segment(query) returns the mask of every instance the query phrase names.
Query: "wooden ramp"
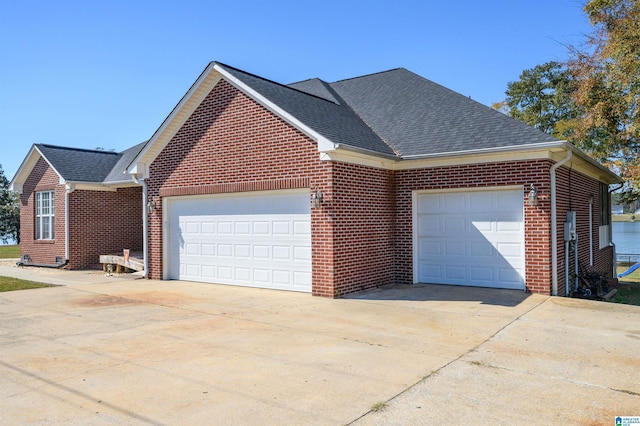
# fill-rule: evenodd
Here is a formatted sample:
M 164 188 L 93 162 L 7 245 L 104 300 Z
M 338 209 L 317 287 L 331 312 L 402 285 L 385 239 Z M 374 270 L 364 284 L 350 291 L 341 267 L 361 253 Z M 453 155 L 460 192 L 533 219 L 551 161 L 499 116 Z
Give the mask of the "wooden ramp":
M 124 253 L 120 254 L 116 254 L 100 255 L 100 263 L 103 263 L 103 272 L 112 272 L 121 273 L 123 267 L 129 269 L 129 270 L 140 271 L 144 270 L 144 260 L 142 252 L 130 252 L 128 256 L 125 257 Z M 115 271 L 113 271 L 113 267 L 115 264 Z

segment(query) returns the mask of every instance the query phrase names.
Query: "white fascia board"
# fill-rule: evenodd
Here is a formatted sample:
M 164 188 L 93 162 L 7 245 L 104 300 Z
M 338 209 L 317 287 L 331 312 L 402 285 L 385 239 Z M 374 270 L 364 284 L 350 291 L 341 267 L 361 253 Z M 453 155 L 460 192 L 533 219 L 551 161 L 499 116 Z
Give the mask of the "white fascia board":
M 133 177 L 129 180 L 115 181 L 104 182 L 103 184 L 110 187 L 119 188 L 134 187 L 138 187 L 142 185 L 140 182 L 136 182 L 133 178 Z
M 76 190 L 104 191 L 105 192 L 116 192 L 117 188 L 113 186 L 102 183 L 86 182 L 70 181 L 65 182 L 67 188 L 72 188 L 72 192 Z
M 599 177 L 605 182 L 610 184 L 623 183 L 623 179 L 609 169 L 592 158 L 587 154 L 572 144 L 567 142 L 568 149 L 572 150 L 574 156 L 577 156 L 585 162 L 589 164 L 600 171 Z
M 291 114 L 272 102 L 237 78 L 229 73 L 221 67 L 216 64 L 215 68 L 229 83 L 249 96 L 261 105 L 317 142 L 319 152 L 338 149 L 339 144 L 334 143 L 319 133 L 307 126 Z
M 221 78 L 220 72 L 214 72 L 215 68 L 215 63 L 211 62 L 205 69 L 163 122 L 137 156 L 133 159 L 128 168 L 127 172 L 138 177 L 140 180 L 146 178 L 148 173 L 148 167 L 162 150 L 169 142 L 204 99 L 218 82 Z
M 460 156 L 473 155 L 490 154 L 503 152 L 522 151 L 558 148 L 566 146 L 566 141 L 554 141 L 549 142 L 521 145 L 516 145 L 478 149 L 462 151 L 455 151 L 438 153 L 421 155 L 402 156 L 404 160 L 413 160 Z
M 497 149 L 459 152 L 417 157 L 396 158 L 353 148 L 340 144 L 335 150 L 322 152 L 320 159 L 327 161 L 335 161 L 355 164 L 391 170 L 405 170 L 471 164 L 476 164 L 500 161 L 512 161 L 542 159 L 550 158 L 550 147 L 531 146 L 527 149 L 510 149 Z
M 325 149 L 320 152 L 320 159 L 323 161 L 332 161 L 355 164 L 384 169 L 391 170 L 398 161 L 397 157 L 389 156 L 367 150 L 340 144 L 336 144 L 333 149 Z
M 44 158 L 44 159 L 54 172 L 58 175 L 60 184 L 64 184 L 65 180 L 62 176 L 36 146 L 34 144 L 23 161 L 11 182 L 9 188 L 21 194 L 23 190 L 25 181 L 26 181 L 40 158 Z
M 435 167 L 475 164 L 494 162 L 517 161 L 545 159 L 551 158 L 549 149 L 537 148 L 539 149 L 517 150 L 511 151 L 503 150 L 486 152 L 488 151 L 468 151 L 451 155 L 433 156 L 427 158 L 402 160 L 394 164 L 393 170 L 404 170 Z

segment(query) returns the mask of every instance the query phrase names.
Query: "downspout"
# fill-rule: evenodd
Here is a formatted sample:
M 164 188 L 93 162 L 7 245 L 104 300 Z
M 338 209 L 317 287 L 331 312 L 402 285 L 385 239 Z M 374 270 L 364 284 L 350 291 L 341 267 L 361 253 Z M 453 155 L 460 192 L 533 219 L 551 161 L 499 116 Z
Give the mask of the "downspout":
M 146 179 L 140 179 L 142 186 L 142 197 L 143 219 L 143 268 L 142 275 L 144 278 L 148 278 L 148 219 L 147 184 Z
M 65 187 L 65 222 L 64 226 L 65 232 L 65 260 L 68 264 L 70 254 L 69 241 L 70 235 L 69 228 L 70 230 L 69 221 L 70 223 L 69 216 L 69 194 L 75 191 L 76 187 L 74 184 L 67 183 Z
M 148 220 L 147 183 L 145 178 L 141 178 L 136 174 L 132 174 L 132 178 L 135 183 L 141 184 L 142 188 L 142 204 L 143 226 L 143 271 L 141 271 L 142 278 L 148 278 Z
M 609 222 L 609 230 L 608 232 L 610 241 L 609 243 L 612 248 L 612 268 L 613 278 L 617 278 L 617 259 L 616 246 L 613 240 L 612 231 L 612 224 L 610 219 Z M 610 200 L 611 194 L 619 189 L 620 189 L 624 186 L 623 182 L 616 187 L 608 191 Z M 611 214 L 609 211 L 609 215 Z
M 553 165 L 550 170 L 551 190 L 551 231 L 552 267 L 552 296 L 558 296 L 558 258 L 557 235 L 557 217 L 556 182 L 556 170 L 571 159 L 573 151 L 569 148 L 566 157 Z
M 590 266 L 594 266 L 593 247 L 593 195 L 590 195 L 589 200 L 589 253 L 590 263 L 589 261 Z

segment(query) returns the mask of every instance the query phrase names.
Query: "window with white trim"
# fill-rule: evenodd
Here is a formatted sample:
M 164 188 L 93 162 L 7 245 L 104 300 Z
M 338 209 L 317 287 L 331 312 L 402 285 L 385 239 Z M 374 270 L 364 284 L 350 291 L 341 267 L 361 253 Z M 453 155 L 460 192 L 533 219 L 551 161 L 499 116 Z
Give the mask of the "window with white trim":
M 611 217 L 611 199 L 608 185 L 604 183 L 600 183 L 599 193 L 600 209 L 599 243 L 599 248 L 602 249 L 609 246 L 612 240 Z
M 36 222 L 36 234 L 35 236 L 36 240 L 54 240 L 54 220 L 55 216 L 54 201 L 54 191 L 41 191 L 35 193 L 36 203 L 36 212 L 35 216 Z

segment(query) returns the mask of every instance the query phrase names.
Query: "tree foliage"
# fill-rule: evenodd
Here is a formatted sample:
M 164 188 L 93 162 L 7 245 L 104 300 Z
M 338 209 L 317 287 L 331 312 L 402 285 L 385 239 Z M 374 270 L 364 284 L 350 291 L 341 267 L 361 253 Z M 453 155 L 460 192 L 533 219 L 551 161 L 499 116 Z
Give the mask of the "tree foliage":
M 19 243 L 19 231 L 20 227 L 19 214 L 19 199 L 17 193 L 9 190 L 9 182 L 5 175 L 1 165 L 0 166 L 0 241 L 7 242 L 13 240 Z
M 525 122 L 560 139 L 567 139 L 616 172 L 625 180 L 624 199 L 627 203 L 638 199 L 640 195 L 640 96 L 640 5 L 638 0 L 590 0 L 584 8 L 594 30 L 586 36 L 584 44 L 569 46 L 568 60 L 564 63 L 550 62 L 522 71 L 519 81 L 508 83 L 507 100 L 493 105 L 497 109 Z
M 497 110 L 502 106 L 502 111 L 513 117 L 554 136 L 560 139 L 567 139 L 571 134 L 571 123 L 579 115 L 579 111 L 572 99 L 572 94 L 575 89 L 575 83 L 569 71 L 564 64 L 553 61 L 523 71 L 518 81 L 508 83 L 508 87 L 506 91 L 507 98 L 503 103 L 494 105 Z
M 575 143 L 598 159 L 607 163 L 622 175 L 626 182 L 626 201 L 637 199 L 640 188 L 640 164 L 637 157 L 640 152 L 640 119 L 638 115 L 640 107 L 640 4 L 635 0 L 592 0 L 586 4 L 584 9 L 593 27 L 593 32 L 587 36 L 584 46 L 571 46 L 568 65 L 576 82 L 576 90 L 573 97 L 577 105 L 583 112 L 576 120 L 573 127 Z

